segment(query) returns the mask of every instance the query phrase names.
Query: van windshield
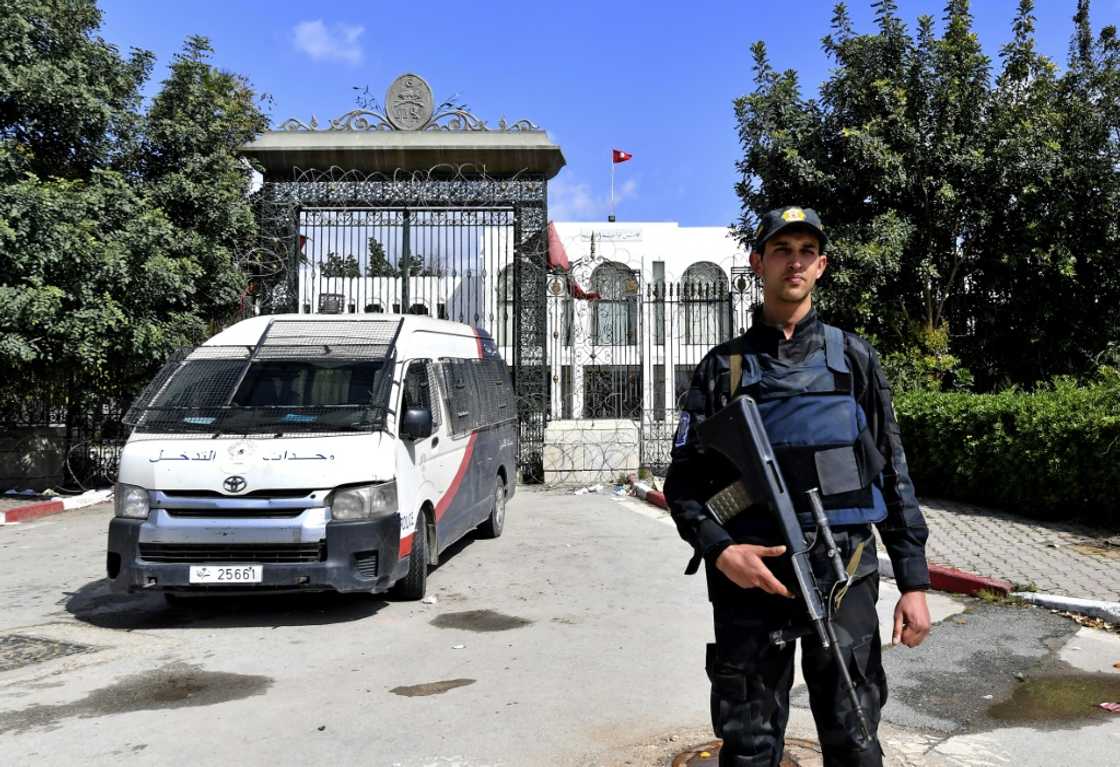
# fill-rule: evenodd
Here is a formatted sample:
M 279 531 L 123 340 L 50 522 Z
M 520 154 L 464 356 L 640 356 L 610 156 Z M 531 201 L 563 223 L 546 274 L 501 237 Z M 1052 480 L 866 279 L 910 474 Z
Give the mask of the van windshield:
M 285 434 L 383 430 L 390 388 L 394 344 L 402 321 L 398 318 L 352 320 L 296 317 L 272 317 L 254 344 L 207 344 L 175 352 L 133 404 L 123 420 L 138 433 Z
M 149 432 L 192 431 L 243 433 L 373 430 L 380 428 L 384 409 L 380 394 L 384 360 L 295 359 L 241 360 L 201 359 L 182 363 L 147 407 L 136 429 Z

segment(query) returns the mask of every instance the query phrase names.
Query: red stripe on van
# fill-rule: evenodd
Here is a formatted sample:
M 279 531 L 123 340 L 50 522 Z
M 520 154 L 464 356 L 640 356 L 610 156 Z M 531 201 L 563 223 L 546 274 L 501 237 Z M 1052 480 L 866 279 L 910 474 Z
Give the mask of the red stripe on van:
M 407 537 L 401 539 L 400 542 L 399 554 L 398 558 L 402 559 L 410 554 L 412 549 L 414 533 L 410 533 Z
M 435 518 L 437 522 L 450 506 L 469 467 L 478 432 L 471 432 L 460 465 L 448 489 L 437 504 L 435 510 Z

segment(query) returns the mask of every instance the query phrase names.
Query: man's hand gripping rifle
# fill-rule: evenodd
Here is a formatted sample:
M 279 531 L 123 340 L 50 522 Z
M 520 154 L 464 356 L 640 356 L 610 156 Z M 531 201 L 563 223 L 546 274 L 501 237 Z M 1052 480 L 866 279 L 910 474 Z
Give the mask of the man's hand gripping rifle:
M 762 504 L 774 515 L 791 559 L 797 590 L 805 604 L 811 628 L 800 630 L 780 630 L 772 633 L 771 642 L 780 645 L 814 631 L 824 649 L 830 649 L 858 719 L 863 742 L 871 741 L 870 728 L 837 640 L 832 621 L 832 611 L 836 608 L 851 582 L 862 548 L 857 552 L 849 569 L 843 564 L 817 489 L 807 491 L 818 533 L 812 542 L 807 541 L 801 529 L 788 489 L 775 457 L 756 404 L 750 397 L 742 395 L 696 428 L 703 449 L 717 452 L 729 460 L 739 473 L 740 479 L 711 498 L 706 505 L 707 512 L 722 525 L 749 507 Z M 828 595 L 824 595 L 818 585 L 809 561 L 809 552 L 817 542 L 823 543 L 837 578 Z

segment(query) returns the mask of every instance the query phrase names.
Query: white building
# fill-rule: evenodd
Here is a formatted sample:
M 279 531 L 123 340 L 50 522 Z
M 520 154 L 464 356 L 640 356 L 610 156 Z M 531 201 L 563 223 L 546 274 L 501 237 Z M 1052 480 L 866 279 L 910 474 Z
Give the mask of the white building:
M 744 331 L 749 321 L 749 310 L 755 299 L 755 281 L 750 277 L 748 254 L 724 227 L 682 227 L 673 222 L 635 223 L 597 223 L 563 222 L 554 224 L 571 266 L 571 277 L 580 289 L 564 292 L 563 279 L 553 276 L 549 288 L 549 360 L 553 378 L 551 413 L 553 418 L 637 418 L 640 412 L 648 420 L 673 420 L 677 402 L 696 364 L 711 347 Z M 579 290 L 600 295 L 596 301 L 578 299 Z

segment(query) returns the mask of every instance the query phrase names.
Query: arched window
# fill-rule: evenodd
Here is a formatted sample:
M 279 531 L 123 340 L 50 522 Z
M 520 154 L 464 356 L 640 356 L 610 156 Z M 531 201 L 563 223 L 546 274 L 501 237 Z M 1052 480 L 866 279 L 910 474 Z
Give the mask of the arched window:
M 715 264 L 708 262 L 698 262 L 688 267 L 684 273 L 682 283 L 682 300 L 685 310 L 685 344 L 713 346 L 728 339 L 727 332 L 730 308 L 729 282 L 723 270 Z
M 591 290 L 598 293 L 600 297 L 594 304 L 592 333 L 595 345 L 632 345 L 636 343 L 637 333 L 637 320 L 638 278 L 636 273 L 624 265 L 616 262 L 605 262 L 594 269 L 591 278 Z
M 495 331 L 495 341 L 500 346 L 514 345 L 514 322 L 516 311 L 515 302 L 514 267 L 510 265 L 499 271 L 497 283 L 497 315 L 495 327 L 491 330 Z

